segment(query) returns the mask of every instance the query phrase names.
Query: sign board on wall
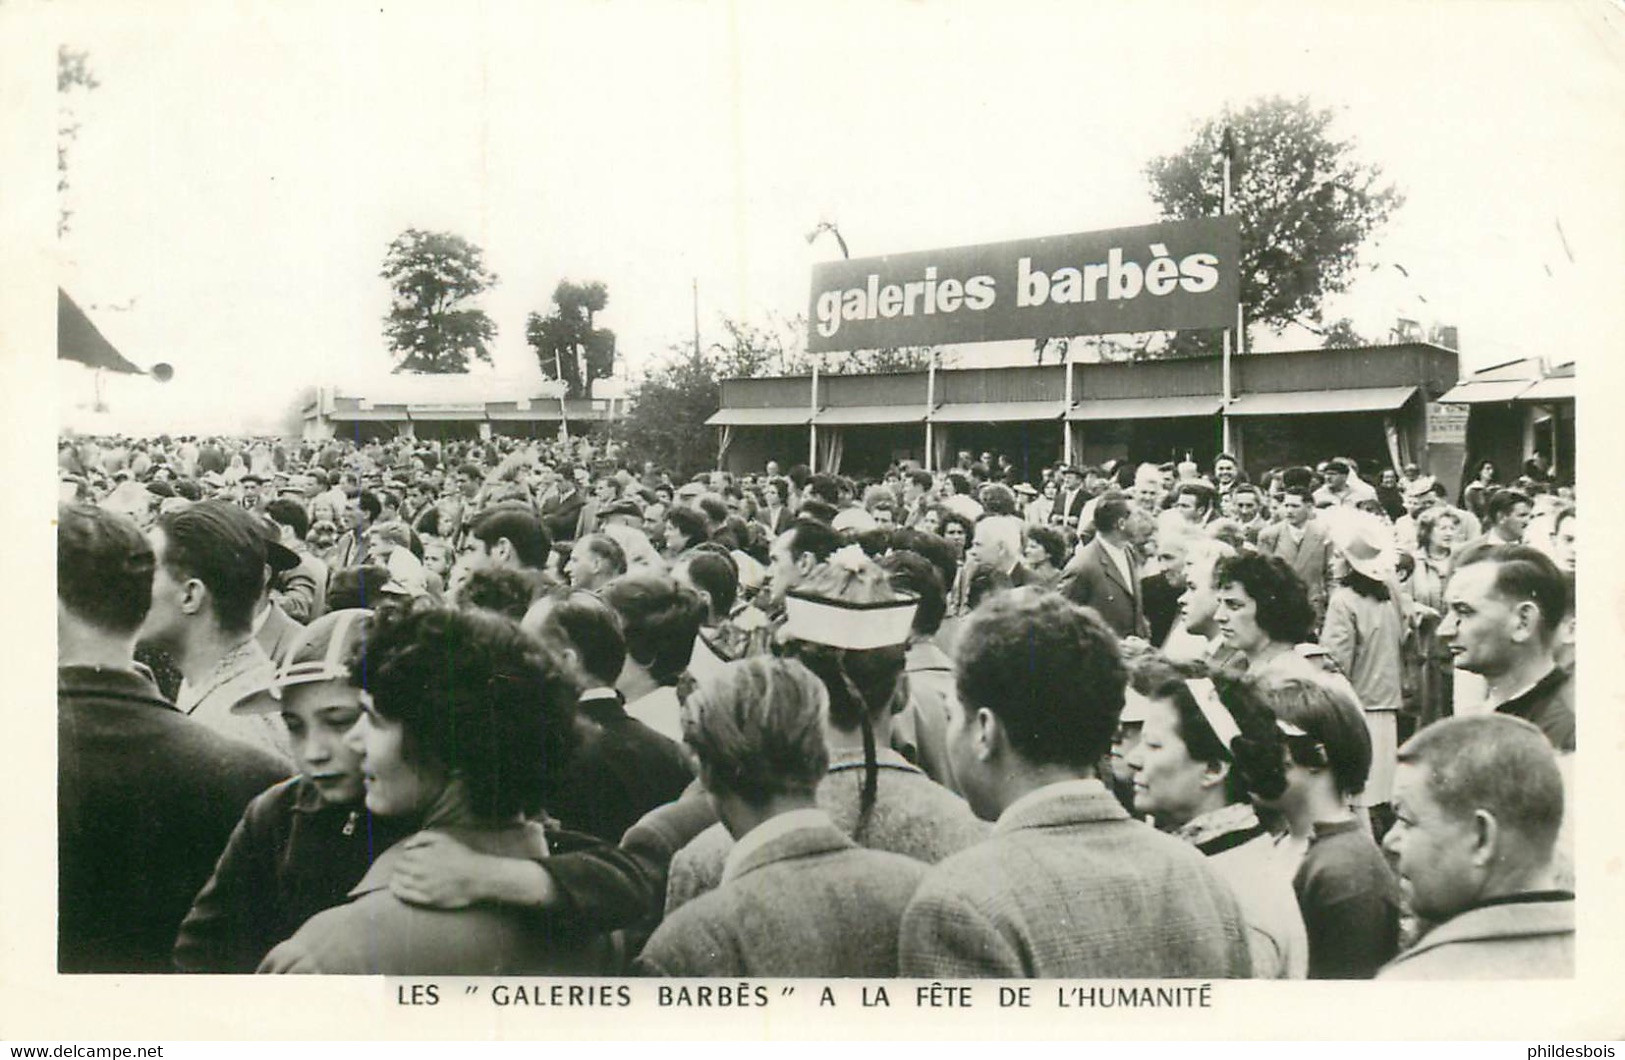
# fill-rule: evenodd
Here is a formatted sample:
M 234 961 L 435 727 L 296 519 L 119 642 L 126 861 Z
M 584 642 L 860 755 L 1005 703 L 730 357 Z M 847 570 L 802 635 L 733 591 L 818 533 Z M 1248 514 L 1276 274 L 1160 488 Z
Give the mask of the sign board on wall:
M 1234 326 L 1239 292 L 1239 223 L 1235 217 L 1215 217 L 1120 229 L 822 263 L 813 270 L 808 348 L 813 352 L 898 346 Z
M 1426 434 L 1428 445 L 1465 445 L 1467 437 L 1467 423 L 1470 409 L 1467 405 L 1430 402 L 1427 406 L 1427 417 Z

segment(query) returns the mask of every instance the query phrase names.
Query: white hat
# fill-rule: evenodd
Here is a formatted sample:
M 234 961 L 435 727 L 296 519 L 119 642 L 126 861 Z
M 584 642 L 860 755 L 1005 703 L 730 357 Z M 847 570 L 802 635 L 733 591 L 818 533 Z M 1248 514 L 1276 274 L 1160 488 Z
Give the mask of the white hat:
M 1332 528 L 1333 541 L 1350 567 L 1359 573 L 1376 581 L 1385 582 L 1395 577 L 1396 561 L 1396 546 L 1391 528 L 1375 517 L 1365 513 L 1349 512 L 1335 522 Z

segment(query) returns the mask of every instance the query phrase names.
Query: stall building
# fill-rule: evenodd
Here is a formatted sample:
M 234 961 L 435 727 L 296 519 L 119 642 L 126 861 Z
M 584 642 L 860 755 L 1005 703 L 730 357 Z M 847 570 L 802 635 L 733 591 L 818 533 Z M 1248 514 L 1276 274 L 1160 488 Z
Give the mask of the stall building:
M 806 462 L 817 470 L 873 475 L 906 458 L 931 468 L 949 465 L 959 450 L 1007 454 L 1028 478 L 1053 462 L 1099 463 L 1111 458 L 1153 462 L 1191 458 L 1206 466 L 1224 447 L 1222 359 L 1214 356 L 1174 360 L 950 369 L 878 375 L 729 379 L 723 385 L 721 408 L 707 422 L 717 428 L 720 466 L 737 471 L 760 469 L 770 458 L 785 466 Z M 1451 483 L 1459 477 L 1465 444 L 1429 440 L 1429 406 L 1457 385 L 1458 353 L 1420 342 L 1393 345 L 1256 354 L 1232 358 L 1231 447 L 1250 473 L 1334 454 L 1350 456 L 1370 465 L 1415 461 Z
M 486 439 L 495 434 L 524 437 L 557 437 L 562 430 L 575 435 L 603 432 L 626 412 L 624 385 L 620 380 L 596 380 L 591 399 L 564 399 L 561 386 L 553 382 L 477 375 L 400 376 L 368 387 L 318 386 L 303 411 L 303 437 L 309 441 L 348 436 L 360 442 L 399 437 L 450 440 Z

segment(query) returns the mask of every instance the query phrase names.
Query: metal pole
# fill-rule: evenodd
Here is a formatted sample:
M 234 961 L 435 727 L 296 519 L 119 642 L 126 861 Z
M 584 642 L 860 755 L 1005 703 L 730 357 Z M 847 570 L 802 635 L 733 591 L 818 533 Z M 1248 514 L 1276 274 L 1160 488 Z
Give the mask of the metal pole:
M 1235 456 L 1230 409 L 1232 400 L 1232 335 L 1227 328 L 1223 337 L 1222 356 L 1222 384 L 1221 403 L 1222 447 L 1225 452 Z M 1231 172 L 1231 156 L 1232 140 L 1227 128 L 1222 151 L 1223 183 L 1222 214 L 1228 216 L 1232 209 Z M 1238 298 L 1237 323 L 1237 332 L 1238 339 L 1241 318 Z
M 809 457 L 808 464 L 814 473 L 818 471 L 817 452 L 817 426 L 815 421 L 818 410 L 818 395 L 819 361 L 814 360 L 811 380 L 810 401 L 809 436 Z
M 692 279 L 694 357 L 696 362 L 700 359 L 701 354 L 698 297 L 697 290 L 697 277 Z
M 1063 444 L 1062 463 L 1069 465 L 1073 463 L 1074 429 L 1070 414 L 1075 401 L 1074 372 L 1072 358 L 1072 344 L 1070 340 L 1066 344 L 1063 362 L 1065 374 L 1064 384 L 1065 394 L 1065 408 L 1063 414 Z
M 925 448 L 924 469 L 929 472 L 934 470 L 934 428 L 933 417 L 935 405 L 935 381 L 937 353 L 933 350 L 928 361 L 928 388 L 925 424 Z

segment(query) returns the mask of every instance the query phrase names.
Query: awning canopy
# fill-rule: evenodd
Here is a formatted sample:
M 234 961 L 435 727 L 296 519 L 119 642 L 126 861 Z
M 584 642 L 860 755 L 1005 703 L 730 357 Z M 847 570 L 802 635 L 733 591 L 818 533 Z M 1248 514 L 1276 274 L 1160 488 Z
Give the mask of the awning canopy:
M 1390 411 L 1401 407 L 1418 389 L 1414 386 L 1342 389 L 1247 394 L 1235 399 L 1230 407 L 1232 416 L 1267 416 Z
M 1465 404 L 1509 402 L 1519 397 L 1533 385 L 1533 381 L 1526 379 L 1515 380 L 1467 381 L 1458 384 L 1439 398 L 1440 403 L 1456 403 Z
M 796 407 L 748 408 L 722 408 L 707 419 L 706 426 L 805 426 L 813 416 L 809 407 Z
M 1059 420 L 1066 411 L 1065 401 L 1026 401 L 1022 402 L 997 402 L 942 405 L 930 415 L 934 423 L 949 423 L 1019 422 L 1030 421 Z
M 874 425 L 923 423 L 926 411 L 922 405 L 895 405 L 891 406 L 835 406 L 821 409 L 811 422 L 820 425 Z
M 409 418 L 404 409 L 397 407 L 393 409 L 335 409 L 328 418 L 340 422 L 404 422 Z
M 1095 400 L 1086 400 L 1069 410 L 1067 418 L 1073 421 L 1106 421 L 1172 418 L 1210 417 L 1219 413 L 1220 399 L 1214 395 L 1198 395 Z
M 73 300 L 59 287 L 57 352 L 58 359 L 76 361 L 90 367 L 131 374 L 147 374 L 143 370 L 124 357 L 100 332 Z
M 483 421 L 487 418 L 485 407 L 461 407 L 408 405 L 406 411 L 409 418 L 416 421 Z
M 1516 398 L 1520 402 L 1542 403 L 1560 401 L 1573 401 L 1576 397 L 1576 377 L 1572 375 L 1548 377 L 1537 382 Z

